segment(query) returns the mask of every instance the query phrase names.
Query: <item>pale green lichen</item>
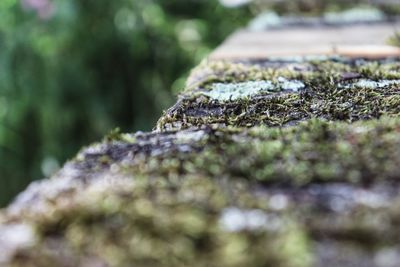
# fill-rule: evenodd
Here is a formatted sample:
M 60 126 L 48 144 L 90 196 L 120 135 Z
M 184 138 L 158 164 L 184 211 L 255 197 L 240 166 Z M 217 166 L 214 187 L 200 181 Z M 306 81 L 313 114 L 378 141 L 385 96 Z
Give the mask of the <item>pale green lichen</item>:
M 253 96 L 264 94 L 270 92 L 289 91 L 296 92 L 302 89 L 306 86 L 300 81 L 294 80 L 289 80 L 282 77 L 278 77 L 276 84 L 271 81 L 251 81 L 239 83 L 231 83 L 227 84 L 221 83 L 216 83 L 212 84 L 210 90 L 201 93 L 211 98 L 222 102 L 227 101 L 232 101 L 249 98 Z
M 271 28 L 282 26 L 283 22 L 282 19 L 277 13 L 269 11 L 267 11 L 260 14 L 249 23 L 248 29 L 252 31 L 262 31 Z
M 289 80 L 283 77 L 278 77 L 278 81 L 279 85 L 278 85 L 282 90 L 286 91 L 290 91 L 297 92 L 305 88 L 305 84 L 302 82 L 298 80 Z
M 382 10 L 374 8 L 368 7 L 357 7 L 355 8 L 349 9 L 342 12 L 327 12 L 324 16 L 325 21 L 330 24 L 341 24 L 362 23 L 366 23 L 381 22 L 386 20 L 387 18 L 385 14 Z
M 389 87 L 395 85 L 400 85 L 400 80 L 380 80 L 376 81 L 368 79 L 361 79 L 353 83 L 349 84 L 345 86 L 344 87 L 348 89 L 351 89 L 355 87 L 360 88 L 365 88 L 372 89 Z
M 222 83 L 216 83 L 212 85 L 210 90 L 202 93 L 205 95 L 213 99 L 220 101 L 232 101 L 245 98 L 248 98 L 255 95 L 269 92 L 270 91 L 275 91 L 276 89 L 271 81 L 249 81 L 250 82 L 224 84 Z
M 280 16 L 275 12 L 268 10 L 260 14 L 250 22 L 248 29 L 252 31 L 263 31 L 271 29 L 277 29 L 281 28 L 305 26 L 305 25 L 312 26 L 317 25 L 321 27 L 326 26 L 338 26 L 343 25 L 380 23 L 388 21 L 388 17 L 382 10 L 368 6 L 360 6 L 340 11 L 335 11 L 325 12 L 322 17 L 310 17 L 308 18 L 293 16 L 288 17 Z

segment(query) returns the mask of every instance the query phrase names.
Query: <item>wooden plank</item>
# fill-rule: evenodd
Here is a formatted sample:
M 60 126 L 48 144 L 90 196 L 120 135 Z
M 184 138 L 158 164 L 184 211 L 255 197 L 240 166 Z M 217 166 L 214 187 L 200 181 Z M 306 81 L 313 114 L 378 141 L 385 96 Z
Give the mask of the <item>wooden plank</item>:
M 309 28 L 305 27 L 285 28 L 278 30 L 272 30 L 260 32 L 256 32 L 245 30 L 238 31 L 229 38 L 218 48 L 210 55 L 210 59 L 222 60 L 259 59 L 266 59 L 272 57 L 284 57 L 320 55 L 333 56 L 363 57 L 368 58 L 395 57 L 400 56 L 400 48 L 391 46 L 386 43 L 388 39 L 396 31 L 400 30 L 400 23 L 378 23 L 380 24 L 358 25 L 352 25 L 344 27 L 317 27 Z

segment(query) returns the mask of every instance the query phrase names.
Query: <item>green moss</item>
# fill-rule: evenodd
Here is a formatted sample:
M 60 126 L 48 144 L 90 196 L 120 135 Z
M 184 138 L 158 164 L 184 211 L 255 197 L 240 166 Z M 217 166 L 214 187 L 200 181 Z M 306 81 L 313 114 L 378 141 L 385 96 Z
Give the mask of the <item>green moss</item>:
M 226 128 L 210 127 L 174 132 L 139 134 L 134 137 L 135 142 L 113 141 L 84 150 L 71 165 L 90 178 L 97 172 L 103 173 L 114 168 L 121 174 L 129 176 L 133 174 L 146 177 L 161 176 L 177 183 L 186 175 L 201 175 L 207 177 L 225 177 L 270 185 L 281 185 L 299 187 L 317 183 L 345 182 L 349 184 L 366 185 L 377 182 L 390 181 L 399 182 L 396 162 L 400 162 L 400 153 L 397 149 L 400 145 L 400 119 L 383 116 L 379 120 L 359 121 L 352 124 L 314 119 L 283 128 L 270 128 L 263 126 L 248 128 Z
M 385 249 L 398 252 L 400 212 L 400 178 L 398 168 L 400 162 L 399 69 L 397 61 L 387 60 L 377 61 L 353 60 L 341 59 L 236 63 L 215 62 L 205 63 L 193 73 L 177 104 L 160 119 L 158 130 L 150 133 L 122 134 L 115 130 L 101 142 L 85 148 L 52 179 L 35 184 L 20 196 L 0 217 L 0 265 L 16 267 L 29 266 L 149 266 L 160 267 L 179 266 L 210 267 L 273 266 L 282 267 L 341 266 L 338 257 L 352 266 L 372 265 Z M 395 266 L 397 258 L 386 261 Z
M 307 62 L 300 64 L 286 63 L 277 67 L 249 66 L 242 64 L 215 62 L 205 64 L 192 74 L 187 88 L 182 94 L 179 102 L 174 107 L 167 111 L 159 121 L 158 130 L 171 129 L 183 129 L 195 126 L 218 124 L 220 125 L 245 127 L 258 125 L 277 126 L 283 126 L 314 118 L 324 118 L 330 120 L 340 120 L 349 122 L 374 118 L 378 118 L 383 114 L 390 116 L 397 116 L 400 110 L 397 101 L 400 73 L 398 64 L 394 62 L 345 61 L 344 58 L 340 61 Z M 282 81 L 305 85 L 294 90 L 271 90 L 273 84 L 282 85 Z M 239 91 L 228 88 L 239 88 L 242 84 L 248 85 Z M 223 95 L 219 92 L 224 83 L 226 88 Z M 268 90 L 264 90 L 262 84 L 271 85 Z M 250 86 L 250 90 L 244 90 Z
M 177 188 L 168 181 L 161 183 L 162 177 L 156 182 L 146 179 L 139 183 L 135 183 L 134 187 L 110 188 L 105 191 L 97 191 L 90 187 L 75 198 L 70 198 L 71 202 L 69 206 L 57 209 L 57 215 L 45 214 L 31 218 L 30 223 L 35 227 L 40 238 L 35 247 L 28 251 L 19 251 L 12 266 L 28 266 L 25 264 L 33 263 L 37 266 L 65 266 L 70 263 L 81 267 L 88 261 L 106 264 L 108 266 L 128 266 L 133 263 L 137 266 L 233 266 L 264 266 L 268 264 L 287 267 L 307 267 L 312 265 L 309 244 L 301 226 L 289 219 L 277 228 L 244 229 L 236 231 L 226 230 L 220 222 L 223 211 L 231 205 L 255 209 L 266 216 L 276 216 L 274 211 L 266 209 L 263 201 L 255 199 L 248 202 L 248 185 L 233 183 L 226 188 L 219 185 L 217 181 L 189 175 Z M 60 246 L 54 253 L 50 248 L 56 239 Z M 60 248 L 64 256 L 59 255 Z M 231 200 L 234 195 L 237 199 Z
M 112 140 L 81 152 L 79 162 L 71 162 L 80 173 L 79 180 L 86 181 L 80 189 L 67 194 L 34 196 L 15 216 L 2 219 L 2 226 L 12 223 L 26 222 L 37 232 L 37 241 L 28 249 L 15 249 L 11 266 L 62 266 L 70 263 L 80 267 L 89 262 L 111 266 L 128 266 L 133 263 L 137 266 L 256 266 L 311 267 L 325 252 L 317 251 L 320 245 L 328 243 L 334 251 L 349 243 L 357 249 L 374 255 L 384 247 L 394 247 L 400 240 L 397 234 L 400 217 L 397 207 L 400 205 L 398 171 L 400 136 L 400 118 L 383 117 L 379 120 L 362 121 L 351 124 L 312 120 L 288 128 L 268 128 L 263 126 L 250 128 L 210 128 L 164 133 L 136 134 L 134 143 L 118 140 Z M 109 167 L 102 166 L 102 172 L 95 177 L 96 164 L 102 164 L 106 154 Z M 349 256 L 355 264 L 360 260 L 352 249 Z M 32 210 L 32 205 L 42 207 L 40 212 Z

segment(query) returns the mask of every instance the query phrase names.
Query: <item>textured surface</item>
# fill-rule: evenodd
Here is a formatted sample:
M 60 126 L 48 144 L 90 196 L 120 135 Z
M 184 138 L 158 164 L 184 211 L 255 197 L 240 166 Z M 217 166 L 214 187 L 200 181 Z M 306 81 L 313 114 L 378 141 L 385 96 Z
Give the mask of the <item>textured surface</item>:
M 343 56 L 353 58 L 370 58 L 375 59 L 379 58 L 400 56 L 400 49 L 388 44 L 388 39 L 392 36 L 394 31 L 400 31 L 399 18 L 395 15 L 396 8 L 387 8 L 395 13 L 389 15 L 378 9 L 361 7 L 341 12 L 329 12 L 319 17 L 311 17 L 293 16 L 283 17 L 273 12 L 269 11 L 262 13 L 251 22 L 248 28 L 235 33 L 211 54 L 210 58 L 217 60 L 236 60 L 251 59 L 255 60 L 277 58 L 321 56 Z
M 400 173 L 398 169 L 400 162 L 400 62 L 396 57 L 377 60 L 326 56 L 320 57 L 283 59 L 245 60 L 239 62 L 205 61 L 193 71 L 176 104 L 161 117 L 155 130 L 150 133 L 122 134 L 114 131 L 101 142 L 85 148 L 58 173 L 50 179 L 34 183 L 0 214 L 0 266 L 46 266 L 122 267 L 126 266 L 265 267 L 269 266 L 288 267 L 396 267 L 400 261 L 400 196 Z
M 303 27 L 290 28 L 268 31 L 262 33 L 244 30 L 233 35 L 220 47 L 210 57 L 214 59 L 227 59 L 232 60 L 251 59 L 256 60 L 271 57 L 285 57 L 308 56 L 313 55 L 319 56 L 324 55 L 337 56 L 335 55 L 357 58 L 363 57 L 372 58 L 377 58 L 395 56 L 400 56 L 400 49 L 386 44 L 386 40 L 392 35 L 394 29 L 400 30 L 400 24 L 387 23 L 372 25 L 357 25 L 337 28 L 333 27 L 322 28 L 318 27 L 313 28 Z
M 350 122 L 381 117 L 382 115 L 391 116 L 396 116 L 400 113 L 398 87 L 400 83 L 399 79 L 398 62 L 394 60 L 371 61 L 358 59 L 335 58 L 300 62 L 262 61 L 252 64 L 218 62 L 204 63 L 194 71 L 188 82 L 188 87 L 175 106 L 168 110 L 158 123 L 158 129 L 179 129 L 206 124 L 247 127 L 261 124 L 271 126 L 289 126 L 313 118 L 321 118 L 333 121 L 340 120 Z M 264 88 L 266 84 L 271 84 L 269 90 L 260 90 L 258 94 L 248 97 L 248 93 L 243 93 L 241 98 L 235 93 L 228 102 L 230 92 L 220 95 L 215 93 L 215 84 L 232 83 L 235 88 L 250 81 L 259 81 L 258 88 Z

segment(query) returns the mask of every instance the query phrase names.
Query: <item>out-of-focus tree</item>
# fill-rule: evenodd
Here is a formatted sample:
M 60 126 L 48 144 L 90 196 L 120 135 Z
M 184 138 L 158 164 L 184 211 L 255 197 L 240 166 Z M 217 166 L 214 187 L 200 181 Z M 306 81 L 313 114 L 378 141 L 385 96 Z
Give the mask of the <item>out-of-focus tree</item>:
M 103 135 L 117 126 L 124 131 L 149 130 L 162 111 L 174 101 L 173 94 L 183 86 L 185 74 L 233 30 L 244 25 L 248 17 L 247 9 L 226 9 L 216 1 L 176 0 L 1 0 L 0 5 L 0 205 L 5 203 L 32 180 L 51 174 L 63 162 L 74 155 L 81 146 L 100 139 Z

